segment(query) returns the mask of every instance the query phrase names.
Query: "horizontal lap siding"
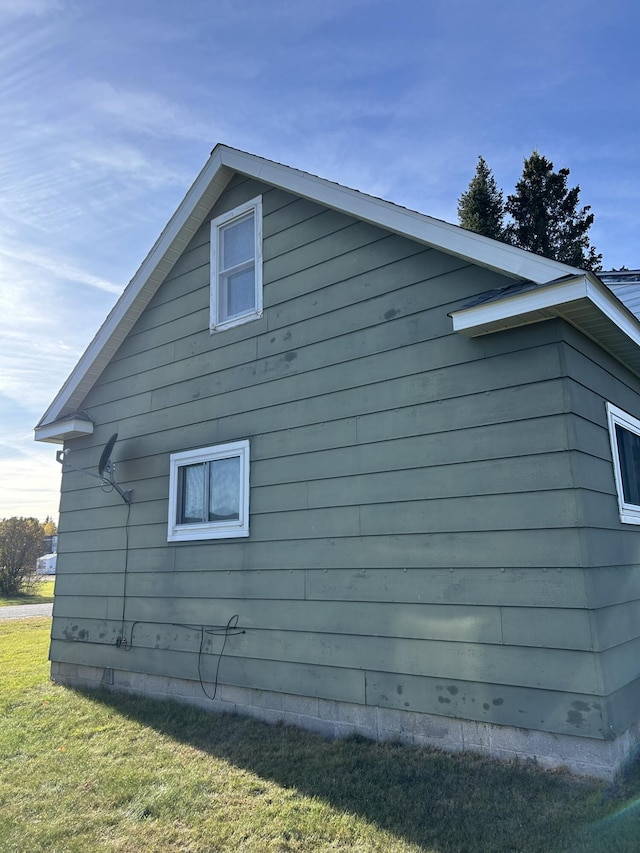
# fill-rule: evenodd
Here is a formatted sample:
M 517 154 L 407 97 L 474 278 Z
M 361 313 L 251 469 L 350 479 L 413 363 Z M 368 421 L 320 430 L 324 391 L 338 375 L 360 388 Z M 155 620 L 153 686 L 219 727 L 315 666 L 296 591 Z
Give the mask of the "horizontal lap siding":
M 573 487 L 579 462 L 567 428 L 560 324 L 554 322 L 474 341 L 453 334 L 448 313 L 481 292 L 508 283 L 497 275 L 305 201 L 236 177 L 215 208 L 216 215 L 262 192 L 264 211 L 264 317 L 211 337 L 208 330 L 208 224 L 201 228 L 84 403 L 97 425 L 94 436 L 75 440 L 69 457 L 77 468 L 91 468 L 110 433 L 120 433 L 114 454 L 119 482 L 134 491 L 126 540 L 127 507 L 80 472 L 65 473 L 52 658 L 198 679 L 199 625 L 225 625 L 235 613 L 247 634 L 228 637 L 220 677 L 229 683 L 599 737 L 603 734 L 596 707 L 599 690 L 584 585 L 580 509 Z M 167 544 L 168 457 L 171 452 L 242 438 L 251 440 L 251 515 L 249 540 Z M 216 638 L 207 640 L 201 665 L 214 672 L 219 651 Z M 127 636 L 135 624 L 132 649 L 115 648 L 124 621 Z M 572 701 L 591 711 L 571 715 Z M 128 546 L 125 608 L 124 563 Z
M 585 557 L 588 568 L 586 589 L 594 646 L 598 650 L 608 726 L 615 735 L 622 732 L 638 719 L 637 707 L 640 690 L 637 661 L 640 653 L 640 527 L 621 523 L 619 518 L 605 403 L 609 402 L 640 418 L 640 381 L 621 365 L 573 329 L 566 327 L 564 334 L 567 344 L 565 349 L 566 371 L 570 380 L 568 388 L 571 412 L 570 431 L 572 445 L 575 449 L 576 483 L 581 489 L 578 493 Z

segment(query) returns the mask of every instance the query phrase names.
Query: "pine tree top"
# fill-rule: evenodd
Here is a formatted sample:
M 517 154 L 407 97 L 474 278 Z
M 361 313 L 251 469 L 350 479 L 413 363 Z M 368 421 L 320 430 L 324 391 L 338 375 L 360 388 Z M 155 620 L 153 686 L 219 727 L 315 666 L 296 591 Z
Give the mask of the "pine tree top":
M 595 219 L 590 206 L 578 207 L 580 190 L 579 185 L 568 190 L 567 181 L 570 171 L 567 167 L 555 171 L 552 162 L 534 150 L 530 157 L 524 161 L 522 177 L 516 185 L 514 194 L 508 196 L 505 209 L 513 220 L 507 227 L 506 232 L 508 241 L 519 247 L 579 268 L 595 270 L 600 270 L 602 257 L 589 242 L 588 232 Z
M 493 239 L 503 239 L 503 232 L 504 204 L 502 191 L 498 189 L 497 185 L 491 171 L 483 157 L 479 156 L 475 174 L 470 183 L 467 191 L 463 193 L 458 202 L 458 214 L 460 226 Z
M 466 192 L 462 194 L 458 202 L 459 225 L 467 229 L 575 267 L 597 271 L 602 269 L 602 257 L 590 243 L 588 232 L 595 219 L 590 206 L 579 207 L 580 186 L 568 189 L 567 180 L 571 170 L 565 167 L 555 171 L 552 162 L 534 150 L 529 158 L 525 159 L 522 176 L 505 203 L 491 171 L 483 157 L 479 156 L 475 174 Z M 505 225 L 505 214 L 510 218 Z

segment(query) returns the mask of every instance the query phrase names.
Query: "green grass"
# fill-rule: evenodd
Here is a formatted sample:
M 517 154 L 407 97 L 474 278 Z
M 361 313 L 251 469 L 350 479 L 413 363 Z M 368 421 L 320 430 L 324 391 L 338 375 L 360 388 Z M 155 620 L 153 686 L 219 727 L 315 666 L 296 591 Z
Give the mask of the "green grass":
M 0 849 L 5 853 L 78 853 L 112 851 L 127 853 L 270 853 L 325 853 L 343 851 L 394 853 L 497 853 L 509 851 L 635 853 L 640 847 L 640 771 L 636 768 L 623 782 L 611 787 L 525 766 L 504 764 L 468 754 L 454 756 L 391 744 L 376 744 L 357 739 L 329 743 L 310 733 L 235 717 L 213 715 L 185 706 L 109 693 L 83 693 L 49 683 L 46 659 L 50 619 L 0 623 Z
M 40 604 L 53 602 L 54 596 L 54 588 L 55 580 L 42 580 L 38 579 L 35 582 L 32 592 L 29 594 L 19 595 L 11 598 L 5 597 L 0 597 L 0 606 L 32 604 Z

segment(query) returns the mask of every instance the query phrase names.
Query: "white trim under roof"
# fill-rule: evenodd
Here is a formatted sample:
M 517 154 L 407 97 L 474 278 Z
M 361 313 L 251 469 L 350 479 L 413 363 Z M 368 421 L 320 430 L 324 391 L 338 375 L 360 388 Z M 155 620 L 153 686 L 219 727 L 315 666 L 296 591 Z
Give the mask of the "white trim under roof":
M 35 440 L 48 443 L 60 444 L 64 443 L 64 440 L 92 434 L 94 427 L 93 423 L 84 419 L 74 418 L 70 418 L 47 425 L 38 426 L 35 430 Z
M 470 337 L 475 337 L 559 317 L 565 320 L 598 343 L 640 376 L 640 321 L 591 272 L 582 274 L 558 281 L 554 281 L 500 298 L 499 294 L 485 301 L 451 312 L 454 330 Z
M 42 429 L 80 407 L 86 395 L 98 378 L 195 233 L 203 223 L 235 172 L 242 174 L 414 240 L 424 245 L 450 254 L 518 280 L 528 280 L 539 283 L 577 272 L 574 268 L 490 239 L 450 224 L 284 165 L 222 145 L 217 145 L 200 173 L 147 256 L 39 423 L 36 429 L 36 440 L 41 440 Z
M 557 262 L 491 239 L 446 222 L 330 181 L 235 149 L 218 146 L 213 153 L 221 149 L 225 165 L 274 186 L 381 227 L 424 244 L 517 279 L 527 279 L 539 283 L 568 274 L 576 274 L 576 268 Z

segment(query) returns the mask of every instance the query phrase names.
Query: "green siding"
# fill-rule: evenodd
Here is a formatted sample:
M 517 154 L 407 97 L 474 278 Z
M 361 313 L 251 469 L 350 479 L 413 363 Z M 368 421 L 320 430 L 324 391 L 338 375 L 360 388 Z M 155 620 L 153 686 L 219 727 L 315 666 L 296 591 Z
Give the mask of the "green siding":
M 605 403 L 609 401 L 636 416 L 640 416 L 640 380 L 592 342 L 567 326 L 562 333 L 566 343 L 563 356 L 566 366 L 571 417 L 569 424 L 570 442 L 577 452 L 575 459 L 576 483 L 583 530 L 583 551 L 588 569 L 585 573 L 587 599 L 592 633 L 602 684 L 605 731 L 617 736 L 638 719 L 638 698 L 640 690 L 637 662 L 640 651 L 640 527 L 621 523 L 619 518 Z
M 264 317 L 211 336 L 208 330 L 209 228 L 201 227 L 83 404 L 96 423 L 95 435 L 71 442 L 74 466 L 90 468 L 111 432 L 120 433 L 114 454 L 119 482 L 133 490 L 126 558 L 126 508 L 115 493 L 105 493 L 81 472 L 64 474 L 52 659 L 198 679 L 199 625 L 224 626 L 235 613 L 246 634 L 228 638 L 219 677 L 231 684 L 604 738 L 600 701 L 605 690 L 621 692 L 620 678 L 604 684 L 599 655 L 633 643 L 632 616 L 608 613 L 629 603 L 610 599 L 596 618 L 584 527 L 596 513 L 608 530 L 617 526 L 606 434 L 590 386 L 575 379 L 585 356 L 558 320 L 473 340 L 454 334 L 448 312 L 508 279 L 236 175 L 212 212 L 215 216 L 262 192 L 264 213 Z M 241 438 L 251 440 L 251 522 L 247 540 L 166 544 L 169 453 Z M 220 649 L 219 637 L 207 639 L 202 665 L 212 676 Z M 125 635 L 135 634 L 130 651 L 114 647 L 124 620 Z M 599 365 L 587 379 L 607 386 Z M 618 549 L 614 565 L 628 565 Z

